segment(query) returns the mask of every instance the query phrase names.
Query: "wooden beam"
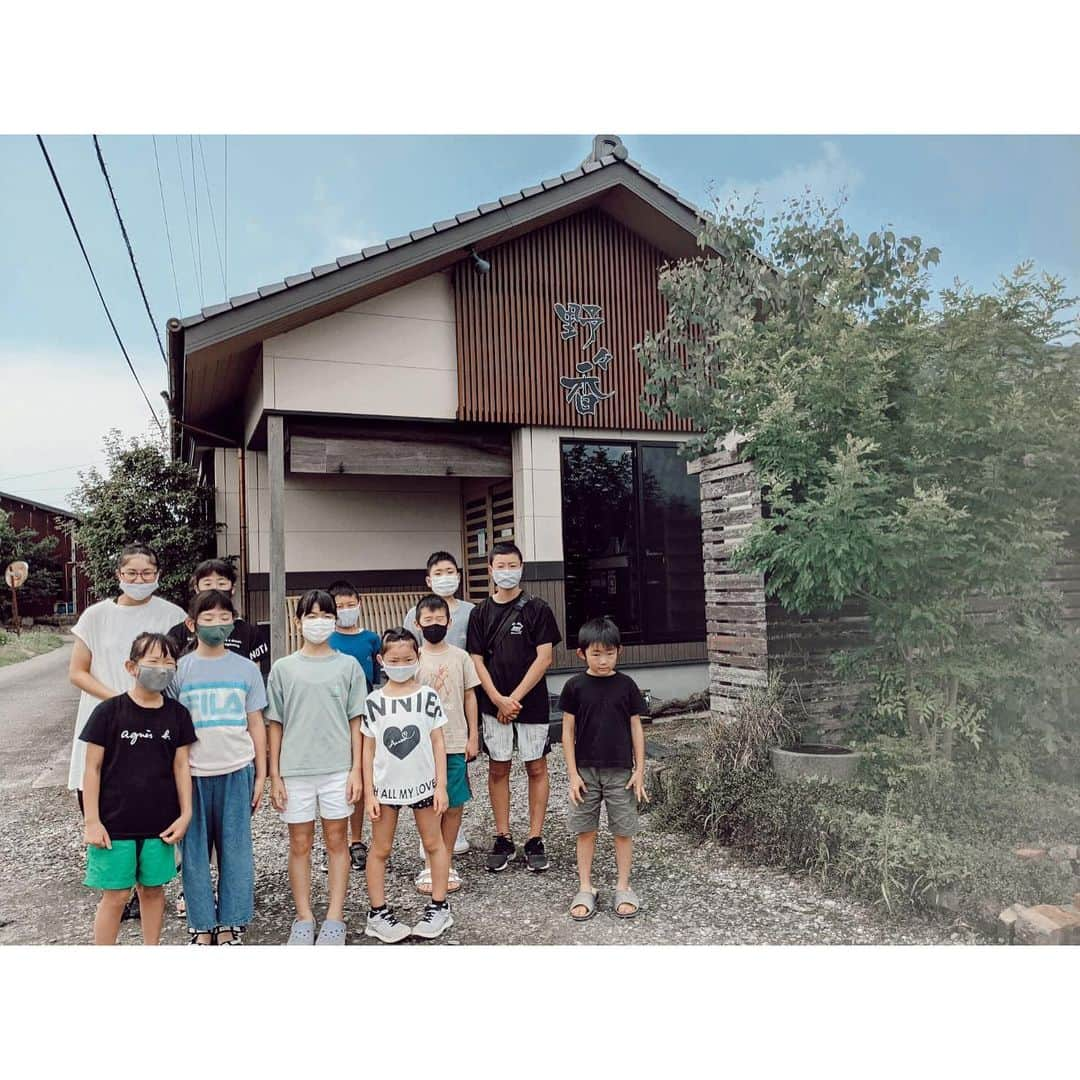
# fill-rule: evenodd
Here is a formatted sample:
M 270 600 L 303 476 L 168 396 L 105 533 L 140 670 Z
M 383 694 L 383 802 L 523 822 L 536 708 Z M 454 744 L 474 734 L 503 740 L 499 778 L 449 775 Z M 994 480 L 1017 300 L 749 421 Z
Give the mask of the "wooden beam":
M 441 442 L 398 440 L 375 438 L 321 438 L 296 435 L 290 439 L 290 469 L 297 473 L 340 474 L 351 475 L 364 474 L 500 478 L 512 476 L 511 458 L 457 442 Z
M 282 415 L 269 415 L 267 419 L 267 451 L 270 487 L 270 524 L 269 551 L 271 658 L 274 662 L 286 654 L 285 521 L 284 494 L 285 468 L 285 421 Z

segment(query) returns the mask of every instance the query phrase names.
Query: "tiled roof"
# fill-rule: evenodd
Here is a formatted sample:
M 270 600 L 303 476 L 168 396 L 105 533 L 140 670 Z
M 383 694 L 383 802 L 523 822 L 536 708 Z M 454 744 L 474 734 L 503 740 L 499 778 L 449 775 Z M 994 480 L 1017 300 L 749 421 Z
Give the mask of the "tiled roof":
M 200 313 L 180 319 L 181 326 L 186 329 L 219 315 L 357 263 L 376 258 L 388 252 L 486 215 L 579 179 L 598 170 L 621 163 L 626 165 L 693 214 L 700 215 L 699 209 L 625 155 L 625 149 L 619 156 L 608 154 L 596 160 L 591 159 L 574 169 L 517 192 L 501 197 L 497 202 L 489 202 L 445 220 L 339 258 L 334 262 L 315 267 L 310 270 L 261 287 L 255 291 L 231 298 L 226 302 L 203 308 Z

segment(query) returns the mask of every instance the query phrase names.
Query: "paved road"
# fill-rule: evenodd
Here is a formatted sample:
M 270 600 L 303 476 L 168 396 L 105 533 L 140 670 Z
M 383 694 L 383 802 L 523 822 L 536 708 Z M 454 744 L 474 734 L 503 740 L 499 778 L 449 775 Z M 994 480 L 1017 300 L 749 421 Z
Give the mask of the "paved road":
M 955 943 L 974 939 L 941 924 L 912 919 L 890 919 L 877 909 L 843 898 L 826 896 L 809 881 L 747 864 L 713 843 L 694 846 L 686 837 L 661 830 L 647 814 L 635 850 L 635 885 L 645 904 L 638 919 L 625 923 L 610 913 L 614 866 L 609 838 L 599 844 L 595 880 L 603 891 L 601 914 L 585 925 L 574 924 L 565 913 L 576 887 L 573 840 L 565 828 L 566 774 L 560 749 L 551 753 L 552 797 L 545 835 L 553 869 L 535 876 L 518 867 L 496 876 L 483 871 L 484 851 L 493 830 L 482 761 L 470 767 L 475 798 L 466 811 L 465 832 L 478 847 L 457 862 L 466 886 L 453 900 L 456 924 L 443 941 L 462 944 L 816 944 Z M 0 672 L 0 944 L 88 943 L 96 896 L 82 885 L 84 858 L 81 823 L 73 797 L 65 788 L 77 694 L 65 680 L 70 646 Z M 292 912 L 286 873 L 287 831 L 265 802 L 254 820 L 256 859 L 256 914 L 246 939 L 249 944 L 277 944 L 287 938 Z M 415 830 L 404 814 L 387 884 L 389 897 L 405 920 L 418 914 L 422 906 L 411 881 L 419 865 Z M 367 894 L 361 875 L 352 875 L 346 909 L 350 945 L 373 944 L 361 935 Z M 695 724 L 653 724 L 647 737 L 654 748 L 680 741 Z M 519 828 L 527 818 L 524 777 L 517 769 L 513 776 L 512 820 Z M 169 917 L 164 942 L 186 942 L 182 921 Z M 325 910 L 326 875 L 315 873 L 316 916 Z M 138 943 L 138 923 L 124 923 L 121 943 Z
M 73 730 L 79 693 L 68 681 L 67 674 L 72 645 L 69 643 L 46 654 L 0 669 L 0 793 L 38 781 L 40 786 L 54 781 L 61 763 L 63 775 L 59 781 L 66 785 L 70 741 Z

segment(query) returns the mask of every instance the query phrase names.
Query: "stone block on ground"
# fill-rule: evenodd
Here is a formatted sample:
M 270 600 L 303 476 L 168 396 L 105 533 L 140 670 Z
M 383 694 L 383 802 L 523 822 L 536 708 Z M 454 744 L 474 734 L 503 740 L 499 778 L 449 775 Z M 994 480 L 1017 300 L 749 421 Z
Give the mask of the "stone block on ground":
M 1024 861 L 1040 861 L 1048 856 L 1048 849 L 1040 848 L 1020 848 L 1015 850 L 1014 854 L 1020 859 Z
M 1080 944 L 1080 910 L 1072 906 L 1039 905 L 1029 908 L 1013 905 L 1019 909 L 1014 928 L 1016 942 L 1020 944 L 1049 945 Z

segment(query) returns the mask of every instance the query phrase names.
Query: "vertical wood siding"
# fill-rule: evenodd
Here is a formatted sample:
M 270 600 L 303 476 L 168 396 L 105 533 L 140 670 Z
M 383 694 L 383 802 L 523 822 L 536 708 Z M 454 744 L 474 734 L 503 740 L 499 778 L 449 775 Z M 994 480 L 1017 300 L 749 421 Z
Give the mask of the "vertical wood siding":
M 600 211 L 593 208 L 484 252 L 492 267 L 488 274 L 479 274 L 469 259 L 461 262 L 454 270 L 459 390 L 459 420 L 586 428 L 616 428 L 628 430 L 691 431 L 689 421 L 669 419 L 659 424 L 647 419 L 638 404 L 646 378 L 633 350 L 647 333 L 663 327 L 667 311 L 656 286 L 665 255 Z M 576 362 L 592 358 L 603 347 L 614 357 L 607 371 L 597 371 L 601 391 L 616 395 L 598 403 L 594 416 L 580 416 L 566 398 L 558 378 L 576 375 Z M 604 321 L 590 347 L 582 349 L 589 332 L 582 326 L 573 339 L 563 341 L 554 303 L 601 304 Z

